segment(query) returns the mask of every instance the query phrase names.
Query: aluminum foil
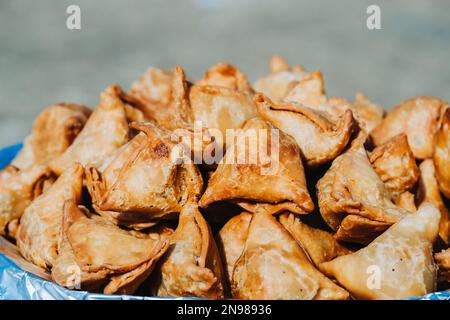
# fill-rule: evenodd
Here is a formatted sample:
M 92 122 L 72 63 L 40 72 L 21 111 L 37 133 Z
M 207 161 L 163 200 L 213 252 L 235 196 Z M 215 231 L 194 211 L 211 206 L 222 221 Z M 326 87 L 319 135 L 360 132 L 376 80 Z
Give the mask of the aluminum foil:
M 121 295 L 115 295 L 95 294 L 82 291 L 76 291 L 67 289 L 45 279 L 50 279 L 49 275 L 33 266 L 18 255 L 16 247 L 0 237 L 0 300 L 83 300 L 148 300 L 167 299 L 167 298 Z M 0 169 L 8 165 L 22 147 L 21 143 L 0 150 Z M 409 300 L 450 300 L 450 291 L 444 292 L 435 292 L 422 297 L 417 297 L 409 298 Z M 175 298 L 178 300 L 192 300 L 192 298 Z

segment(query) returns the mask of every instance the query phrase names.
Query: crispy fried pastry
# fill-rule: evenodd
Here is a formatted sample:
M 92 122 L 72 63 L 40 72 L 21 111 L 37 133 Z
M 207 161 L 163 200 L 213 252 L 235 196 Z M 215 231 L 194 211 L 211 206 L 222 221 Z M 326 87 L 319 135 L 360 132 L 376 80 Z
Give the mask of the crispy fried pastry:
M 93 199 L 93 206 L 97 212 L 114 223 L 138 229 L 145 228 L 155 224 L 155 221 L 163 217 L 169 218 L 180 212 L 181 208 L 187 201 L 189 197 L 199 198 L 203 185 L 201 176 L 197 168 L 188 158 L 174 158 L 177 154 L 176 144 L 171 141 L 170 132 L 151 123 L 141 124 L 132 123 L 131 127 L 142 131 L 123 148 L 101 173 L 93 167 L 88 167 L 86 171 L 88 188 Z
M 415 202 L 415 195 L 408 191 L 406 191 L 397 196 L 395 200 L 395 204 L 399 207 L 412 212 L 415 212 L 417 209 Z
M 314 206 L 307 189 L 300 151 L 293 138 L 278 130 L 262 119 L 254 118 L 247 122 L 233 144 L 228 147 L 225 156 L 208 182 L 208 186 L 199 203 L 204 208 L 217 201 L 229 201 L 237 204 L 250 212 L 263 211 L 275 213 L 287 210 L 300 214 L 305 214 L 313 210 Z
M 447 245 L 449 241 L 450 225 L 450 221 L 449 212 L 445 205 L 441 196 L 436 178 L 436 174 L 434 165 L 432 159 L 425 159 L 420 165 L 420 176 L 417 193 L 417 202 L 419 205 L 424 202 L 428 202 L 433 204 L 440 210 L 441 214 L 441 218 L 439 228 L 439 236 Z
M 419 174 L 419 170 L 416 164 L 414 156 L 410 148 L 405 134 L 401 134 L 392 138 L 383 144 L 374 149 L 370 156 L 370 161 L 376 172 L 384 183 L 387 189 L 395 196 L 411 189 L 417 182 Z
M 55 262 L 58 254 L 58 243 L 62 224 L 64 203 L 71 198 L 74 202 L 79 203 L 81 199 L 83 176 L 83 170 L 82 166 L 78 164 L 74 164 L 71 168 L 67 169 L 56 181 L 50 189 L 37 198 L 26 208 L 21 220 L 18 232 L 17 243 L 19 249 L 21 253 L 26 259 L 43 268 L 50 269 Z
M 353 141 L 350 149 L 335 159 L 326 173 L 319 181 L 317 185 L 320 212 L 326 223 L 335 231 L 338 240 L 349 241 L 367 244 L 388 227 L 397 221 L 409 212 L 394 205 L 391 200 L 392 196 L 372 167 L 363 144 L 364 137 L 360 137 Z
M 399 299 L 407 297 L 424 295 L 436 289 L 436 269 L 433 259 L 432 246 L 438 234 L 440 211 L 433 204 L 423 204 L 417 212 L 406 216 L 390 228 L 366 247 L 354 253 L 340 257 L 320 265 L 320 269 L 327 274 L 336 278 L 338 282 L 346 288 L 355 297 L 361 299 Z
M 376 146 L 383 144 L 393 137 L 402 133 L 406 134 L 409 144 L 414 155 L 418 159 L 423 159 L 431 157 L 433 153 L 435 144 L 434 137 L 437 130 L 438 123 L 442 110 L 449 106 L 446 102 L 436 98 L 430 97 L 415 97 L 399 104 L 390 111 L 383 120 L 381 124 L 376 127 L 371 133 L 372 138 Z
M 72 145 L 61 155 L 50 161 L 49 166 L 59 176 L 64 170 L 70 167 L 73 163 L 78 162 L 84 165 L 98 165 L 106 158 L 110 156 L 119 148 L 129 140 L 130 134 L 127 121 L 132 120 L 128 117 L 129 109 L 133 110 L 132 118 L 136 118 L 135 110 L 123 99 L 124 93 L 116 84 L 106 89 L 102 94 L 100 98 L 100 103 L 94 111 L 83 129 L 74 141 Z
M 352 106 L 352 110 L 356 119 L 360 125 L 366 132 L 370 134 L 382 121 L 385 113 L 383 107 L 380 106 L 368 100 L 368 99 L 365 95 L 361 93 L 357 93 L 353 102 Z
M 208 71 L 204 74 L 203 78 L 196 82 L 195 85 L 204 86 L 214 86 L 223 87 L 243 92 L 252 93 L 253 90 L 244 73 L 232 65 L 223 63 L 219 63 L 207 70 Z
M 40 165 L 32 166 L 22 170 L 10 165 L 1 171 L 0 172 L 0 234 L 5 234 L 5 229 L 10 222 L 21 217 L 26 207 L 38 196 L 43 192 L 44 184 L 45 180 L 50 178 L 50 173 L 48 169 L 45 165 Z
M 450 248 L 443 250 L 435 255 L 435 259 L 439 269 L 439 278 L 443 281 L 445 281 L 450 282 Z
M 353 131 L 354 121 L 351 110 L 347 110 L 340 118 L 339 123 L 334 123 L 327 119 L 325 113 L 320 112 L 294 103 L 274 103 L 262 95 L 256 95 L 255 100 L 260 114 L 263 118 L 293 137 L 299 146 L 306 161 L 309 166 L 317 166 L 325 163 L 333 159 L 344 150 L 350 140 Z
M 221 254 L 225 273 L 229 285 L 231 285 L 233 271 L 236 261 L 238 260 L 244 249 L 248 234 L 248 231 L 252 217 L 252 214 L 244 211 L 230 219 L 221 229 L 217 237 L 219 250 Z
M 178 226 L 173 235 L 170 242 L 170 248 L 161 260 L 159 268 L 155 277 L 155 289 L 158 296 L 178 296 L 212 298 L 224 298 L 224 282 L 222 266 L 218 250 L 215 243 L 213 236 L 208 225 L 199 211 L 197 205 L 190 203 L 184 206 L 180 214 Z
M 154 268 L 157 262 L 167 249 L 172 231 L 164 227 L 146 233 L 124 230 L 98 216 L 83 211 L 77 207 L 74 201 L 67 201 L 64 208 L 64 225 L 62 237 L 63 244 L 61 253 L 52 272 L 53 279 L 62 285 L 73 284 L 74 269 L 78 274 L 78 285 L 82 287 L 91 286 L 97 286 L 108 281 L 103 293 L 114 293 L 131 294 L 141 284 Z M 110 279 L 104 279 L 110 274 Z
M 191 125 L 192 123 L 192 118 L 186 78 L 184 71 L 180 66 L 176 66 L 174 70 L 167 71 L 154 68 L 150 68 L 140 79 L 133 84 L 130 91 L 130 95 L 139 101 L 143 107 L 142 110 L 147 118 L 154 121 L 159 125 L 170 130 Z
M 225 137 L 227 129 L 236 129 L 241 128 L 246 121 L 257 115 L 256 107 L 252 99 L 253 91 L 244 74 L 232 65 L 224 64 L 217 64 L 208 70 L 202 79 L 197 82 L 190 88 L 189 97 L 194 120 L 206 128 L 211 129 L 211 134 L 218 139 L 222 138 L 218 134 L 214 134 L 214 130 L 219 130 L 223 137 Z
M 232 277 L 232 292 L 233 298 L 242 299 L 301 299 L 305 300 L 320 299 L 339 300 L 348 298 L 348 293 L 328 279 L 313 266 L 300 246 L 290 234 L 272 215 L 264 213 L 256 213 L 252 217 L 244 250 L 235 265 Z
M 442 117 L 440 128 L 436 134 L 435 141 L 435 148 L 433 156 L 433 160 L 436 168 L 436 175 L 439 185 L 440 190 L 446 197 L 446 198 L 450 199 L 450 107 L 446 109 L 446 110 Z
M 91 113 L 90 109 L 82 105 L 66 103 L 59 103 L 48 107 L 43 111 L 39 115 L 34 122 L 31 135 L 26 138 L 23 147 L 11 164 L 22 169 L 38 164 L 44 164 L 63 153 L 72 143 L 83 128 Z
M 308 255 L 316 267 L 323 262 L 330 261 L 336 257 L 352 253 L 353 252 L 337 242 L 331 233 L 320 229 L 313 228 L 302 222 L 299 218 L 292 214 L 286 213 L 280 215 L 279 221 L 289 232 L 293 238 L 297 241 Z
M 288 64 L 281 56 L 274 56 L 271 61 L 270 68 L 271 73 L 257 80 L 254 85 L 254 89 L 258 92 L 262 93 L 274 101 L 280 101 L 284 99 L 290 88 L 291 81 L 299 81 L 306 78 L 308 74 L 300 65 L 296 65 L 290 68 Z

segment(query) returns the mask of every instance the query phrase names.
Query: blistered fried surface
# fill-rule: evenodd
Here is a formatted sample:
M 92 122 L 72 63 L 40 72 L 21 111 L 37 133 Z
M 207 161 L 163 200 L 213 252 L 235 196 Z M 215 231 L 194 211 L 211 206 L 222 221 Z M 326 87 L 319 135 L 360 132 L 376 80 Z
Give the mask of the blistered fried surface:
M 279 142 L 274 139 L 274 144 L 272 144 L 271 130 L 276 129 L 263 119 L 255 118 L 246 123 L 243 129 L 243 133 L 248 133 L 250 139 L 242 143 L 238 140 L 228 147 L 226 155 L 210 178 L 208 186 L 199 203 L 203 208 L 217 201 L 232 201 L 248 209 L 255 204 L 261 209 L 276 213 L 287 209 L 300 214 L 307 213 L 313 210 L 314 206 L 308 192 L 299 148 L 291 137 L 279 130 Z M 265 160 L 259 148 L 250 148 L 249 145 L 255 143 L 260 138 L 263 144 L 267 144 L 267 148 L 273 155 L 277 154 L 279 158 L 272 158 L 270 154 Z M 246 156 L 246 161 L 239 162 L 240 151 Z M 245 144 L 246 148 L 242 149 Z
M 170 132 L 151 123 L 144 124 L 133 124 L 132 127 L 142 131 L 124 147 L 101 173 L 94 168 L 90 167 L 87 172 L 87 185 L 93 199 L 94 207 L 99 214 L 118 224 L 137 228 L 137 229 L 150 226 L 155 223 L 155 219 L 172 216 L 180 211 L 183 204 L 191 197 L 198 199 L 203 187 L 203 182 L 197 167 L 187 158 L 176 158 L 178 155 L 175 143 L 171 139 Z
M 419 205 L 425 202 L 429 202 L 433 204 L 438 208 L 441 213 L 441 218 L 439 228 L 439 236 L 444 242 L 448 244 L 449 240 L 450 226 L 450 221 L 449 212 L 443 201 L 438 185 L 436 178 L 436 173 L 434 165 L 432 159 L 426 159 L 419 165 L 420 171 L 420 175 L 417 194 L 417 201 Z
M 416 213 L 408 215 L 390 228 L 366 247 L 352 254 L 339 257 L 329 262 L 322 263 L 319 268 L 327 274 L 336 278 L 338 282 L 346 288 L 354 297 L 362 299 L 399 299 L 407 297 L 424 295 L 435 290 L 436 276 L 436 269 L 433 259 L 432 245 L 438 234 L 440 212 L 436 207 L 430 204 L 424 204 Z
M 63 218 L 63 213 L 64 203 L 68 200 L 72 200 L 79 204 L 81 199 L 83 176 L 83 169 L 80 164 L 75 164 L 64 172 L 51 187 L 51 188 L 33 201 L 23 214 L 18 232 L 17 245 L 22 255 L 27 259 L 40 267 L 50 269 L 55 262 L 58 255 L 58 245 Z
M 392 195 L 386 188 L 383 182 L 372 167 L 362 143 L 356 139 L 349 150 L 335 159 L 326 173 L 319 181 L 317 185 L 320 212 L 325 221 L 332 229 L 337 231 L 337 239 L 357 242 L 365 244 L 371 241 L 375 236 L 410 212 L 398 207 L 391 201 Z M 368 231 L 372 229 L 375 233 Z M 351 217 L 352 215 L 361 217 Z
M 186 204 L 180 214 L 178 226 L 173 235 L 170 242 L 170 249 L 161 261 L 160 268 L 157 272 L 156 288 L 155 289 L 158 296 L 179 296 L 213 298 L 224 298 L 224 277 L 221 260 L 215 242 L 208 225 L 199 211 L 197 206 L 193 204 Z
M 260 116 L 293 137 L 299 146 L 306 161 L 309 166 L 317 166 L 323 164 L 332 160 L 344 150 L 350 140 L 354 128 L 354 121 L 351 109 L 345 111 L 339 118 L 338 122 L 335 123 L 327 117 L 326 113 L 308 108 L 295 103 L 275 103 L 261 95 L 257 95 L 255 98 Z
M 235 265 L 232 277 L 232 292 L 233 298 L 242 299 L 298 299 L 307 300 L 320 299 L 339 300 L 348 298 L 348 293 L 328 279 L 313 266 L 302 249 L 290 235 L 276 220 L 272 215 L 264 213 L 257 213 L 252 217 L 244 250 Z
M 21 217 L 24 211 L 33 200 L 42 193 L 45 180 L 50 178 L 50 173 L 48 169 L 45 165 L 37 165 L 21 170 L 11 165 L 0 171 L 0 234 L 5 234 L 5 227 L 12 221 Z
M 409 146 L 406 135 L 401 134 L 392 138 L 383 144 L 374 149 L 370 156 L 370 161 L 376 172 L 384 183 L 387 189 L 395 195 L 398 195 L 411 189 L 418 180 L 419 172 L 414 156 Z
M 291 235 L 302 247 L 308 255 L 316 267 L 323 262 L 329 261 L 339 256 L 352 253 L 353 252 L 340 244 L 338 242 L 332 234 L 324 230 L 313 228 L 300 221 L 300 219 L 292 214 L 285 213 L 280 216 L 280 223 L 288 230 Z
M 449 107 L 446 102 L 436 98 L 419 96 L 405 101 L 398 105 L 388 112 L 382 123 L 375 128 L 371 133 L 375 145 L 380 145 L 386 142 L 391 138 L 402 133 L 406 134 L 408 142 L 415 157 L 419 159 L 423 159 L 431 157 L 433 153 L 435 144 L 434 137 L 437 130 L 441 113 L 444 108 Z
M 48 107 L 43 111 L 39 115 L 34 122 L 31 135 L 25 139 L 23 147 L 11 164 L 22 169 L 38 164 L 44 164 L 63 153 L 72 143 L 83 128 L 91 113 L 90 109 L 82 105 L 65 103 L 59 103 Z
M 435 148 L 433 156 L 433 160 L 436 168 L 436 175 L 439 185 L 441 191 L 446 197 L 446 198 L 450 199 L 450 107 L 448 107 L 443 115 L 440 127 L 436 135 L 435 142 Z

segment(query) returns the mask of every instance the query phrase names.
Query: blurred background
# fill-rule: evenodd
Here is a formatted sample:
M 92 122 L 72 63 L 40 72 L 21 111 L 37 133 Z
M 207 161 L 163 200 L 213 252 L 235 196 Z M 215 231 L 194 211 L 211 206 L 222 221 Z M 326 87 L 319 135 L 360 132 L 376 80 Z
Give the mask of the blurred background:
M 401 101 L 414 95 L 434 95 L 450 101 L 450 0 L 395 0 L 329 0 L 325 1 L 275 0 L 183 0 L 176 1 L 112 0 L 39 0 L 0 0 L 0 147 L 19 142 L 30 132 L 33 120 L 44 107 L 52 103 L 62 101 L 83 103 L 95 108 L 100 91 L 115 81 L 127 89 L 131 82 L 151 65 L 166 68 L 181 64 L 192 79 L 199 78 L 206 69 L 217 62 L 231 62 L 246 72 L 252 81 L 268 72 L 268 63 L 271 55 L 282 54 L 291 64 L 300 63 L 309 70 L 320 69 L 324 74 L 327 93 L 352 100 L 357 91 L 362 91 L 372 100 L 389 108 Z M 66 8 L 73 3 L 81 7 L 81 30 L 67 30 L 66 25 Z M 372 3 L 381 7 L 381 30 L 368 30 L 366 26 L 366 9 Z

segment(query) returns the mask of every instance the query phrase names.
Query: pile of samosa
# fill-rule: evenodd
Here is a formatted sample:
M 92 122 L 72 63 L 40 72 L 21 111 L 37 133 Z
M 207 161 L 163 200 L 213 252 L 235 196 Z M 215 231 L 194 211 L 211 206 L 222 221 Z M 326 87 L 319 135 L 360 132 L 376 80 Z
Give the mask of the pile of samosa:
M 50 272 L 55 282 L 68 288 L 113 294 L 135 294 L 151 296 L 252 299 L 400 299 L 448 289 L 450 280 L 449 215 L 450 181 L 450 105 L 439 98 L 418 96 L 401 103 L 387 112 L 358 93 L 353 102 L 325 95 L 323 76 L 319 71 L 309 72 L 299 65 L 289 66 L 283 58 L 275 56 L 270 63 L 270 73 L 260 78 L 252 85 L 241 71 L 231 65 L 221 63 L 211 67 L 198 82 L 187 79 L 182 68 L 178 66 L 171 70 L 149 69 L 125 92 L 116 84 L 103 91 L 96 109 L 73 103 L 60 103 L 47 107 L 37 118 L 20 152 L 9 166 L 0 171 L 0 234 L 14 242 L 25 259 Z M 247 139 L 225 139 L 230 130 L 242 133 Z M 256 161 L 238 161 L 242 149 L 244 158 Z M 250 146 L 252 140 L 260 142 L 257 149 Z

